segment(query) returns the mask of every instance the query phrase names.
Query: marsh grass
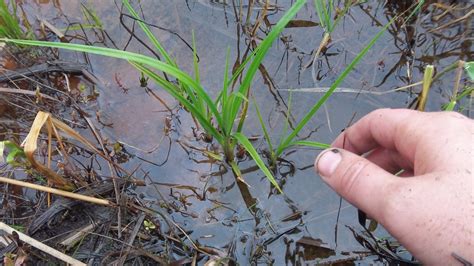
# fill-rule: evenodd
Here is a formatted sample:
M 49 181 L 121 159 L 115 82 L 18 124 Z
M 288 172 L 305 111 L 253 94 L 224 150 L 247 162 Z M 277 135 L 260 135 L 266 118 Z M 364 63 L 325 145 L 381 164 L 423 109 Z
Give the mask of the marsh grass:
M 10 11 L 9 7 L 5 1 L 6 0 L 0 0 L 0 38 L 11 38 L 15 39 L 30 38 L 30 32 L 24 32 L 21 27 L 20 22 L 16 14 L 17 12 L 17 7 L 15 1 L 10 1 L 12 11 Z
M 358 3 L 358 1 L 344 1 L 343 8 L 339 9 L 335 5 L 333 0 L 314 0 L 314 4 L 319 20 L 321 28 L 325 31 L 322 39 L 318 47 L 313 55 L 313 58 L 307 66 L 312 65 L 314 66 L 315 61 L 319 56 L 322 51 L 329 45 L 331 39 L 331 35 L 341 20 L 349 10 L 350 7 Z
M 81 4 L 81 11 L 83 18 L 86 22 L 85 23 L 75 24 L 76 25 L 71 25 L 64 29 L 61 29 L 61 31 L 72 30 L 95 29 L 100 30 L 104 30 L 104 25 L 102 21 L 95 11 L 91 6 L 83 4 Z
M 281 141 L 276 150 L 275 154 L 277 157 L 282 155 L 283 151 L 287 149 L 292 146 L 299 145 L 309 146 L 323 148 L 329 147 L 325 144 L 316 142 L 304 141 L 299 141 L 295 139 L 299 133 L 306 125 L 322 106 L 329 98 L 339 86 L 347 76 L 367 53 L 393 22 L 404 14 L 400 14 L 399 16 L 395 17 L 384 26 L 371 40 L 356 56 L 351 62 L 338 77 L 330 87 L 328 91 L 316 102 L 308 112 L 295 127 L 293 131 L 285 138 Z M 419 1 L 412 11 L 408 16 L 407 20 L 413 16 L 421 7 L 425 1 Z
M 123 0 L 124 5 L 159 53 L 161 60 L 147 56 L 131 52 L 107 48 L 68 43 L 61 43 L 38 41 L 4 39 L 0 40 L 25 45 L 42 46 L 72 50 L 127 60 L 136 68 L 173 96 L 194 118 L 207 134 L 221 145 L 226 162 L 230 165 L 239 180 L 244 182 L 234 158 L 236 145 L 240 144 L 249 154 L 271 183 L 281 192 L 277 182 L 259 154 L 242 131 L 249 103 L 250 90 L 253 79 L 263 59 L 276 39 L 288 23 L 305 4 L 307 0 L 298 0 L 292 6 L 282 17 L 267 36 L 229 77 L 229 57 L 227 53 L 222 89 L 216 98 L 212 99 L 206 90 L 202 87 L 199 72 L 199 67 L 195 42 L 193 36 L 193 54 L 194 76 L 183 72 L 131 6 L 128 0 Z M 328 144 L 310 141 L 296 140 L 298 135 L 320 108 L 329 98 L 336 89 L 392 23 L 400 17 L 395 17 L 381 29 L 379 33 L 361 50 L 331 86 L 329 90 L 317 101 L 291 132 L 287 133 L 288 129 L 288 120 L 286 123 L 284 133 L 275 149 L 257 106 L 257 113 L 266 140 L 270 149 L 270 165 L 275 167 L 277 159 L 289 148 L 300 145 L 322 148 L 327 148 Z M 416 7 L 408 17 L 410 18 L 422 5 L 424 1 L 420 1 Z M 165 74 L 176 78 L 176 82 L 169 81 Z M 234 88 L 237 80 L 242 81 Z M 331 22 L 333 26 L 338 23 Z M 156 72 L 161 71 L 163 75 Z
M 162 60 L 135 53 L 107 48 L 90 46 L 77 44 L 22 40 L 4 40 L 10 42 L 23 45 L 42 46 L 60 48 L 118 58 L 126 60 L 173 96 L 197 121 L 207 134 L 218 142 L 222 147 L 225 158 L 236 174 L 238 179 L 243 180 L 234 159 L 234 151 L 237 143 L 243 146 L 272 184 L 276 187 L 278 191 L 282 192 L 273 176 L 259 155 L 246 136 L 241 132 L 246 117 L 245 113 L 248 101 L 247 97 L 254 77 L 260 64 L 275 40 L 283 30 L 289 21 L 306 2 L 306 0 L 297 0 L 283 16 L 268 35 L 232 75 L 228 77 L 228 60 L 227 60 L 223 87 L 217 98 L 213 100 L 200 83 L 199 70 L 197 62 L 197 54 L 195 44 L 193 57 L 194 67 L 194 76 L 189 75 L 181 70 L 177 64 L 167 52 L 148 27 L 139 17 L 128 1 L 124 0 L 123 3 L 129 12 L 136 20 L 139 25 L 161 56 Z M 170 81 L 155 71 L 160 71 L 176 78 L 177 82 Z M 231 89 L 232 85 L 240 76 L 242 80 L 237 89 Z

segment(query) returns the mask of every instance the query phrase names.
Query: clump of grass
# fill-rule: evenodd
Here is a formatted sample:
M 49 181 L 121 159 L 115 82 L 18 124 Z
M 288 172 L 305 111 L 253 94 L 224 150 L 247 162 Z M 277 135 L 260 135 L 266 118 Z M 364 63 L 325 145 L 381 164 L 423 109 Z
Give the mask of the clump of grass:
M 222 147 L 225 158 L 236 174 L 237 178 L 243 181 L 234 158 L 235 148 L 238 143 L 244 147 L 272 184 L 281 192 L 278 184 L 255 149 L 246 136 L 241 132 L 246 116 L 242 114 L 246 109 L 251 84 L 260 64 L 273 43 L 291 19 L 306 2 L 306 0 L 298 0 L 293 5 L 283 16 L 268 35 L 255 50 L 232 75 L 228 77 L 229 63 L 226 59 L 223 88 L 214 101 L 200 83 L 199 70 L 196 49 L 194 49 L 194 77 L 183 72 L 152 33 L 146 24 L 142 22 L 128 0 L 123 0 L 124 4 L 161 56 L 163 61 L 150 57 L 135 53 L 113 49 L 76 44 L 21 40 L 3 40 L 19 44 L 66 49 L 112 57 L 128 60 L 131 64 L 159 85 L 181 103 L 186 110 L 190 112 L 207 134 L 219 143 Z M 177 83 L 170 81 L 155 71 L 160 71 L 176 78 Z M 242 74 L 242 81 L 238 88 L 233 89 L 232 85 Z
M 342 9 L 337 8 L 334 4 L 334 0 L 314 0 L 314 5 L 319 18 L 320 24 L 324 31 L 323 37 L 315 53 L 314 52 L 313 60 L 316 60 L 323 49 L 327 47 L 331 39 L 331 35 L 340 21 L 349 10 L 352 5 L 357 4 L 358 1 L 345 1 Z
M 112 57 L 127 60 L 135 67 L 159 85 L 178 101 L 190 113 L 209 136 L 221 145 L 226 162 L 230 165 L 239 180 L 243 181 L 238 167 L 235 160 L 235 148 L 239 144 L 246 150 L 271 183 L 281 192 L 278 184 L 258 153 L 247 138 L 242 132 L 246 117 L 251 84 L 260 64 L 273 43 L 291 19 L 306 2 L 306 0 L 297 0 L 293 5 L 283 16 L 268 35 L 229 78 L 229 61 L 227 56 L 225 65 L 224 80 L 221 91 L 215 99 L 211 99 L 210 94 L 201 86 L 197 58 L 196 46 L 193 37 L 194 54 L 193 58 L 194 72 L 193 76 L 183 72 L 152 33 L 146 24 L 141 21 L 138 15 L 127 0 L 122 1 L 161 56 L 162 60 L 131 52 L 107 48 L 67 43 L 62 43 L 22 40 L 0 39 L 2 41 L 26 45 L 60 48 Z M 316 142 L 295 140 L 299 133 L 328 99 L 334 91 L 391 24 L 397 17 L 388 22 L 382 29 L 354 59 L 339 76 L 329 89 L 316 103 L 288 135 L 284 134 L 275 150 L 265 127 L 259 111 L 257 111 L 265 136 L 271 151 L 271 165 L 276 165 L 276 160 L 288 148 L 298 145 L 325 148 L 329 145 Z M 413 12 L 408 16 L 411 17 L 421 6 L 424 1 L 420 1 Z M 177 82 L 168 81 L 165 74 L 175 77 Z M 241 81 L 237 89 L 232 86 L 241 76 Z M 338 23 L 331 21 L 333 26 Z M 331 17 L 329 13 L 326 19 Z M 157 71 L 165 73 L 161 75 Z
M 24 32 L 20 25 L 20 21 L 16 15 L 17 11 L 17 7 L 14 1 L 10 1 L 11 5 L 12 11 L 10 11 L 9 7 L 5 1 L 6 0 L 0 0 L 0 38 L 10 38 L 17 39 L 30 38 L 30 32 Z
M 320 108 L 329 98 L 334 92 L 337 87 L 342 83 L 345 78 L 355 67 L 359 62 L 394 21 L 399 18 L 399 15 L 387 23 L 355 57 L 352 61 L 339 76 L 330 87 L 329 89 L 317 102 L 295 127 L 295 128 L 287 137 L 283 138 L 276 149 L 275 156 L 280 156 L 288 148 L 292 146 L 299 145 L 309 146 L 321 148 L 328 148 L 327 144 L 315 142 L 294 140 L 299 133 L 317 112 Z M 413 16 L 421 7 L 425 2 L 421 0 L 416 5 L 412 12 L 408 16 L 407 20 Z M 325 20 L 327 20 L 329 16 L 325 15 Z

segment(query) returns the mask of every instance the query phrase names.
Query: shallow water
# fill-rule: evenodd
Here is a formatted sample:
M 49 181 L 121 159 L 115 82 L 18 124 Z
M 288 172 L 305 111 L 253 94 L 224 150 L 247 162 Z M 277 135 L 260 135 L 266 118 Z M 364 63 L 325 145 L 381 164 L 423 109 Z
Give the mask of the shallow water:
M 260 171 L 252 171 L 244 175 L 250 195 L 243 195 L 230 171 L 219 173 L 222 168 L 206 161 L 207 157 L 194 147 L 205 149 L 211 145 L 195 139 L 192 129 L 195 125 L 187 113 L 176 107 L 178 103 L 151 82 L 147 85 L 173 109 L 171 113 L 166 107 L 140 87 L 138 72 L 125 61 L 89 55 L 91 69 L 102 83 L 97 89 L 99 94 L 97 100 L 91 102 L 89 108 L 99 112 L 94 121 L 102 136 L 112 143 L 120 141 L 132 156 L 124 164 L 130 171 L 139 165 L 138 176 L 144 176 L 148 186 L 136 190 L 152 207 L 158 209 L 165 203 L 173 207 L 169 214 L 173 221 L 190 231 L 190 237 L 202 245 L 222 250 L 242 264 L 255 263 L 296 264 L 320 262 L 363 257 L 356 251 L 365 251 L 345 225 L 361 230 L 357 217 L 357 210 L 338 196 L 323 183 L 311 167 L 319 151 L 305 148 L 290 151 L 282 157 L 288 162 L 281 165 L 277 179 L 284 180 L 283 190 L 285 195 L 271 195 L 270 184 Z M 452 20 L 451 16 L 462 16 L 469 8 L 456 10 L 442 17 L 443 7 L 432 4 L 406 27 L 395 25 L 389 29 L 342 84 L 343 89 L 335 93 L 300 135 L 316 141 L 330 143 L 342 129 L 372 110 L 383 107 L 406 108 L 416 98 L 421 86 L 399 92 L 389 91 L 422 80 L 424 65 L 433 64 L 438 71 L 459 60 L 472 60 L 472 43 L 468 38 L 471 25 L 460 23 L 439 31 L 431 30 Z M 269 86 L 260 74 L 256 76 L 252 92 L 274 139 L 278 141 L 284 125 L 290 90 L 295 90 L 292 94 L 291 115 L 297 122 L 322 95 L 318 90 L 329 87 L 343 69 L 393 15 L 404 9 L 393 0 L 384 5 L 374 0 L 358 6 L 353 6 L 334 32 L 328 50 L 315 62 L 314 67 L 305 68 L 323 35 L 322 29 L 316 26 L 288 28 L 270 50 L 263 64 L 272 79 L 273 85 Z M 192 51 L 183 40 L 191 44 L 191 31 L 195 32 L 203 86 L 216 96 L 222 83 L 226 52 L 229 48 L 232 63 L 246 50 L 248 37 L 237 31 L 236 17 L 232 5 L 210 0 L 161 1 L 140 1 L 144 20 L 161 28 L 152 30 L 164 46 L 174 57 L 182 69 L 192 74 Z M 45 19 L 59 28 L 65 28 L 68 23 L 85 21 L 80 11 L 81 1 L 26 1 L 23 7 L 32 22 L 37 18 Z M 119 22 L 120 6 L 109 0 L 89 2 L 101 19 L 110 38 L 103 41 L 90 30 L 86 30 L 88 42 L 123 49 L 131 37 Z M 450 72 L 434 83 L 426 110 L 440 110 L 441 105 L 449 101 L 456 73 Z M 266 148 L 254 108 L 250 108 L 245 134 L 257 137 L 253 143 L 260 151 Z M 306 5 L 294 19 L 319 22 L 312 5 Z M 268 22 L 275 23 L 292 1 L 273 2 L 280 11 L 269 11 Z M 133 39 L 127 46 L 127 50 L 150 54 L 140 43 Z M 61 59 L 84 61 L 84 55 L 61 52 Z M 253 11 L 248 23 L 254 23 L 261 8 L 258 4 Z M 470 101 L 463 101 L 464 113 L 472 117 Z M 244 169 L 255 166 L 252 161 L 243 160 L 238 164 Z M 246 207 L 252 199 L 256 202 L 255 214 Z M 377 262 L 377 256 L 365 257 L 365 262 Z M 379 237 L 388 236 L 382 228 L 376 232 Z M 258 31 L 254 40 L 264 37 L 264 32 Z M 388 92 L 382 95 L 358 91 Z M 131 19 L 123 18 L 127 26 L 132 24 Z M 71 31 L 69 35 L 85 33 Z M 464 7 L 468 6 L 467 2 L 458 4 Z

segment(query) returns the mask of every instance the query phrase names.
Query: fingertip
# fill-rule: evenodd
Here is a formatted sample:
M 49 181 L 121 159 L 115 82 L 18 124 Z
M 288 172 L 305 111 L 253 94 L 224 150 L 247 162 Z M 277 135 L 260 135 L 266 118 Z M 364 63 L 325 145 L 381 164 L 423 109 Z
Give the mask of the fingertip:
M 317 172 L 318 173 L 319 173 L 321 177 L 326 178 L 330 178 L 336 169 L 342 158 L 339 150 L 335 148 L 325 150 L 319 154 L 315 161 L 315 168 Z

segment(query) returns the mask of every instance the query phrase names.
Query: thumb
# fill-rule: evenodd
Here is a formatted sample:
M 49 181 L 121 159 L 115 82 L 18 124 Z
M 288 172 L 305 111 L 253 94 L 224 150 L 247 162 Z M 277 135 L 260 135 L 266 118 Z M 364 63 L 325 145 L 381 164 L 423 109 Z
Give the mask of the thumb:
M 342 149 L 331 148 L 324 151 L 316 158 L 315 165 L 315 169 L 326 183 L 345 199 L 377 220 L 381 220 L 384 207 L 387 201 L 387 190 L 397 179 L 395 176 L 387 172 L 375 164 L 362 157 Z

